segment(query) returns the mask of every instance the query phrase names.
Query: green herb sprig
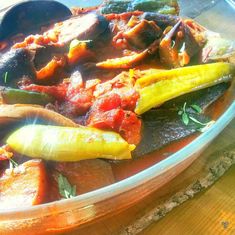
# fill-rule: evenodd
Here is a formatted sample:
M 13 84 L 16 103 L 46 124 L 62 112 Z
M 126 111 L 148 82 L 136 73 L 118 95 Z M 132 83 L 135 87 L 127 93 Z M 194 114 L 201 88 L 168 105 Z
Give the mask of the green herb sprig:
M 58 179 L 58 184 L 59 192 L 62 197 L 66 199 L 75 197 L 76 195 L 76 187 L 75 185 L 73 186 L 70 184 L 66 177 L 61 174 L 59 174 Z
M 5 74 L 3 76 L 4 83 L 6 84 L 8 79 L 8 72 L 5 72 Z
M 189 113 L 187 111 L 187 103 L 185 102 L 182 108 L 178 111 L 178 115 L 181 116 L 181 119 L 183 123 L 187 126 L 189 125 L 190 121 L 198 125 L 199 126 L 197 130 L 201 132 L 205 132 L 215 121 L 212 121 L 214 120 L 205 123 L 200 121 L 194 117 Z M 197 114 L 202 113 L 202 111 L 201 107 L 195 104 L 190 105 L 190 106 Z
M 9 165 L 10 169 L 11 169 L 15 168 L 19 166 L 19 164 L 11 158 L 9 158 Z

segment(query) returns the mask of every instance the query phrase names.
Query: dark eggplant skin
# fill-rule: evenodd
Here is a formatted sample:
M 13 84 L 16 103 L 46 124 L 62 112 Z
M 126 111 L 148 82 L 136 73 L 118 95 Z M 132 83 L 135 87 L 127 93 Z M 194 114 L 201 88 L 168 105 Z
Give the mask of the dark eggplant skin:
M 202 114 L 198 114 L 188 105 L 196 104 L 204 110 L 211 104 L 221 96 L 228 89 L 229 85 L 228 83 L 222 83 L 212 87 L 204 89 L 184 95 L 168 102 L 167 102 L 159 108 L 150 110 L 141 116 L 142 121 L 143 125 L 142 134 L 142 138 L 140 143 L 133 152 L 132 155 L 134 157 L 140 157 L 144 155 L 152 152 L 159 149 L 172 142 L 179 140 L 192 134 L 197 132 L 197 126 L 192 122 L 187 126 L 182 122 L 181 118 L 178 114 L 178 110 L 182 107 L 185 102 L 187 102 L 188 106 L 187 112 L 192 116 L 203 122 L 209 121 L 208 117 Z
M 31 0 L 23 2 L 17 4 L 12 7 L 5 13 L 0 22 L 0 40 L 3 40 L 9 37 L 20 33 L 26 34 L 34 32 L 38 32 L 42 26 L 48 25 L 50 23 L 59 21 L 69 17 L 72 15 L 71 11 L 66 6 L 61 3 L 55 1 L 47 0 L 48 1 L 42 0 Z
M 0 56 L 0 85 L 2 86 L 17 87 L 17 82 L 24 76 L 31 79 L 35 79 L 36 75 L 35 69 L 33 63 L 34 53 L 31 51 L 27 49 L 13 49 L 9 51 Z
M 172 15 L 166 15 L 158 13 L 152 12 L 145 12 L 141 17 L 141 19 L 144 19 L 149 21 L 153 21 L 164 31 L 167 26 L 174 26 L 180 19 L 180 17 Z

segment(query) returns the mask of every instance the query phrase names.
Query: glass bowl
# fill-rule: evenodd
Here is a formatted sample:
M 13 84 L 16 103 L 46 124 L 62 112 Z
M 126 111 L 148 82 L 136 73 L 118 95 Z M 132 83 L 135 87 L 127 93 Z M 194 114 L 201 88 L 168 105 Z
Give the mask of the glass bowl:
M 136 203 L 174 178 L 189 166 L 200 154 L 207 146 L 227 125 L 235 116 L 235 103 L 234 99 L 235 95 L 235 86 L 234 82 L 229 94 L 225 100 L 227 100 L 223 107 L 223 113 L 212 127 L 207 132 L 203 133 L 189 144 L 177 152 L 165 159 L 138 173 L 130 177 L 106 187 L 78 196 L 74 198 L 26 208 L 1 211 L 0 216 L 0 234 L 54 234 L 74 229 L 104 216 L 111 215 L 123 210 Z M 197 16 L 196 20 L 204 26 L 214 31 L 224 34 L 225 37 L 235 38 L 235 29 L 231 32 L 232 26 L 235 22 L 235 15 L 233 9 L 224 1 L 206 1 L 208 5 L 199 9 L 203 1 L 186 1 L 180 1 L 181 4 L 182 14 L 191 17 Z M 63 1 L 68 5 L 74 5 L 75 1 Z M 218 20 L 210 21 L 211 17 L 218 18 Z M 84 2 L 81 0 L 81 4 L 76 0 L 77 5 L 80 5 Z M 100 1 L 92 1 L 92 4 L 96 4 Z M 219 2 L 220 6 L 213 4 Z

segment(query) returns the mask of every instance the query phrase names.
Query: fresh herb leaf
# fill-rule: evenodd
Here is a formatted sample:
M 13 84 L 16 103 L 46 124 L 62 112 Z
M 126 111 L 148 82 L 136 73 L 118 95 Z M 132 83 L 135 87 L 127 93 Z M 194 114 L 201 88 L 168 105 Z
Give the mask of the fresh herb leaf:
M 209 121 L 211 122 L 204 123 L 200 121 L 194 117 L 192 117 L 188 112 L 187 114 L 186 106 L 187 108 L 187 103 L 185 102 L 182 108 L 178 111 L 178 115 L 181 116 L 182 122 L 187 126 L 190 122 L 191 121 L 196 124 L 199 125 L 198 131 L 203 132 L 207 130 L 214 122 L 215 121 Z M 197 113 L 201 113 L 202 111 L 202 110 L 198 105 L 192 104 L 194 105 L 190 105 Z
M 198 113 L 202 113 L 202 111 L 201 107 L 195 104 L 189 106 L 191 107 Z
M 5 72 L 4 76 L 3 77 L 5 85 L 7 82 L 8 76 L 8 72 Z
M 187 126 L 189 123 L 189 118 L 188 114 L 184 112 L 182 115 L 182 119 L 183 123 Z
M 66 199 L 75 197 L 76 195 L 76 187 L 75 185 L 73 186 L 70 184 L 66 177 L 61 174 L 59 174 L 58 179 L 58 184 L 59 192 L 62 197 Z
M 175 41 L 173 39 L 171 42 L 171 48 L 174 48 L 175 44 Z
M 208 123 L 203 123 L 198 120 L 195 118 L 191 116 L 189 116 L 189 120 L 190 118 L 193 122 L 202 126 L 206 126 L 207 124 Z
M 186 46 L 185 45 L 185 41 L 179 51 L 181 53 L 185 51 Z
M 183 123 L 186 125 L 190 124 L 189 123 L 189 117 L 187 113 L 186 112 L 186 107 L 187 103 L 185 102 L 183 106 L 183 108 L 178 111 L 178 115 L 180 115 Z
M 178 112 L 178 115 L 182 115 L 183 113 L 182 109 L 181 111 L 180 109 Z
M 206 125 L 201 128 L 198 129 L 198 131 L 202 132 L 202 133 L 208 130 L 215 122 L 214 120 L 211 121 L 206 124 Z
M 11 158 L 9 158 L 9 161 L 10 169 L 12 169 L 19 166 L 17 162 L 16 162 Z
M 186 108 L 187 102 L 185 102 L 183 106 L 183 109 L 182 109 L 184 113 L 186 112 Z

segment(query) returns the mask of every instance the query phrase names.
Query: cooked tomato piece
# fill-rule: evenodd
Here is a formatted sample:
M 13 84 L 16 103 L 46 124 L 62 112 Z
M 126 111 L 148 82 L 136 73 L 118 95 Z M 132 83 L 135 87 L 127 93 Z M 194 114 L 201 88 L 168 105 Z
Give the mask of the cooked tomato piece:
M 92 90 L 91 90 L 82 89 L 78 91 L 77 94 L 74 94 L 66 97 L 66 101 L 67 99 L 77 110 L 80 115 L 84 114 L 88 111 L 92 104 L 93 99 L 93 95 Z
M 138 118 L 134 112 L 122 109 L 122 104 L 123 100 L 121 98 L 118 94 L 113 93 L 108 96 L 103 97 L 97 100 L 93 105 L 89 114 L 87 121 L 87 125 L 106 130 L 112 130 L 121 134 L 124 139 L 129 143 L 134 144 L 138 144 L 140 140 L 141 122 Z
M 119 132 L 125 140 L 127 140 L 128 143 L 137 145 L 140 142 L 141 138 L 141 120 L 137 117 L 135 113 L 131 111 L 125 111 L 125 115 L 119 128 Z
M 95 127 L 99 129 L 113 130 L 118 131 L 120 126 L 125 115 L 125 111 L 121 109 L 114 109 L 112 110 L 111 110 L 103 112 L 95 112 L 90 115 L 88 120 L 87 123 L 90 127 L 91 126 Z
M 126 110 L 134 111 L 135 107 L 136 109 L 136 104 L 139 98 L 139 93 L 134 89 L 130 89 L 126 92 L 123 92 L 122 94 L 121 101 L 122 99 L 121 103 L 121 107 Z
M 103 111 L 107 111 L 117 108 L 121 106 L 121 99 L 119 95 L 114 93 L 115 94 L 111 94 L 108 96 L 103 97 L 99 99 L 95 102 L 93 106 L 93 110 Z

